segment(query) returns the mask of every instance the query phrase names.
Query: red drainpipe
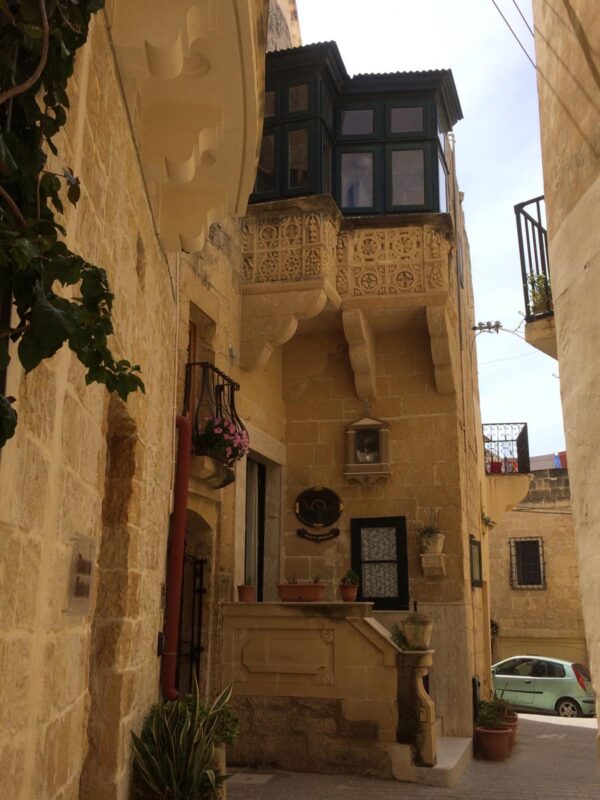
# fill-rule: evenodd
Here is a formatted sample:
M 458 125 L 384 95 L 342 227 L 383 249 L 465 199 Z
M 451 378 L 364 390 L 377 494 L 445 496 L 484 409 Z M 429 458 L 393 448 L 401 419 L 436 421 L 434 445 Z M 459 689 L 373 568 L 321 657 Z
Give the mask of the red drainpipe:
M 191 421 L 185 416 L 176 416 L 176 423 L 178 434 L 178 445 L 174 489 L 174 509 L 171 517 L 169 550 L 166 585 L 166 605 L 164 639 L 164 648 L 162 656 L 161 685 L 164 699 L 175 700 L 179 695 L 176 685 L 177 654 L 179 633 L 181 600 L 186 529 L 187 502 L 191 463 L 192 435 Z

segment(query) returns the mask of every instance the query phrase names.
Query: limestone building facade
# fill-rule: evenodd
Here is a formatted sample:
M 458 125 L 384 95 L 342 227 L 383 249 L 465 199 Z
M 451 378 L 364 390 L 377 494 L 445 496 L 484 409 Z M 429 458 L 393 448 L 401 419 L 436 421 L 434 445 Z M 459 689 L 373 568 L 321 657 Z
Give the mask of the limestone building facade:
M 600 509 L 596 486 L 600 463 L 598 455 L 598 425 L 594 410 L 600 376 L 593 344 L 599 334 L 595 306 L 600 290 L 597 265 L 600 257 L 600 236 L 596 222 L 600 205 L 600 155 L 598 140 L 600 86 L 597 51 L 600 38 L 600 17 L 594 0 L 537 0 L 533 3 L 536 32 L 536 48 L 543 165 L 553 306 L 552 319 L 527 323 L 533 345 L 541 338 L 548 341 L 560 366 L 561 393 L 571 482 L 572 504 L 584 620 L 592 677 L 597 692 L 600 669 L 600 619 L 597 612 L 600 600 L 600 590 L 597 578 L 600 559 L 597 520 Z M 540 327 L 549 329 L 538 334 Z
M 26 377 L 13 359 L 7 375 L 7 392 L 17 398 L 20 429 L 0 454 L 0 541 L 2 571 L 0 794 L 26 800 L 115 800 L 127 797 L 130 777 L 129 737 L 158 697 L 187 689 L 193 668 L 206 695 L 231 678 L 245 723 L 283 708 L 283 725 L 298 708 L 331 718 L 332 759 L 322 769 L 348 765 L 348 753 L 362 746 L 390 776 L 417 779 L 410 746 L 394 750 L 400 735 L 417 737 L 423 763 L 435 763 L 435 730 L 468 738 L 472 729 L 472 679 L 490 692 L 488 532 L 481 523 L 482 510 L 497 519 L 527 490 L 525 475 L 485 475 L 472 333 L 473 304 L 468 247 L 450 130 L 461 114 L 450 72 L 398 74 L 387 96 L 384 81 L 366 75 L 359 84 L 381 126 L 367 144 L 336 142 L 340 177 L 346 155 L 378 165 L 376 210 L 350 180 L 306 191 L 304 164 L 296 149 L 277 151 L 300 185 L 283 196 L 259 196 L 253 188 L 264 161 L 260 134 L 271 107 L 265 81 L 264 49 L 285 51 L 269 59 L 283 68 L 301 42 L 295 0 L 203 0 L 187 13 L 189 3 L 115 0 L 96 16 L 69 88 L 72 112 L 59 145 L 58 170 L 67 161 L 82 180 L 82 201 L 64 217 L 69 246 L 107 269 L 115 292 L 115 350 L 132 353 L 141 365 L 147 392 L 122 403 L 84 384 L 83 372 L 67 349 Z M 250 435 L 250 454 L 232 466 L 190 447 L 205 376 L 216 376 Z M 348 429 L 365 419 L 386 430 L 386 460 L 378 480 L 348 478 Z M 336 536 L 322 541 L 298 536 L 297 496 L 315 487 L 327 487 L 342 501 Z M 388 632 L 415 604 L 434 621 L 433 655 L 400 654 Z M 341 111 L 357 111 L 344 93 L 351 82 L 333 45 L 299 57 L 325 56 L 325 80 Z M 279 605 L 278 585 L 291 576 L 325 584 L 325 605 Z M 363 604 L 340 605 L 337 583 L 351 566 L 361 571 Z M 445 535 L 444 552 L 432 562 L 419 553 L 418 530 L 434 523 Z M 90 603 L 72 603 L 72 587 L 79 557 L 93 566 Z M 252 577 L 260 600 L 249 607 L 234 604 L 235 587 Z M 286 135 L 304 125 L 317 135 L 322 129 L 300 109 L 295 121 L 275 119 Z M 479 543 L 482 573 L 472 580 L 472 539 Z M 184 531 L 178 575 L 173 576 L 176 529 Z M 407 185 L 384 189 L 388 156 L 391 172 Z M 343 123 L 333 116 L 324 137 Z M 379 556 L 367 558 L 369 535 Z M 177 653 L 164 642 L 174 630 Z M 428 670 L 430 695 L 421 690 Z M 405 95 L 396 109 L 392 92 Z
M 497 625 L 492 640 L 492 656 L 495 661 L 522 654 L 541 655 L 588 664 L 572 517 L 568 473 L 567 469 L 536 470 L 527 496 L 492 529 L 490 536 L 490 583 L 491 617 Z

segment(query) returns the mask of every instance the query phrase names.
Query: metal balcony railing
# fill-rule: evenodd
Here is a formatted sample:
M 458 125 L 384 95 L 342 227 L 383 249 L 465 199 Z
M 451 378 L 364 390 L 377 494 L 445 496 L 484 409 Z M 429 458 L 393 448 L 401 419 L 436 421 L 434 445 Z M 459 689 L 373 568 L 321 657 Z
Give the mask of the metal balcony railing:
M 525 307 L 526 320 L 530 322 L 536 319 L 553 315 L 547 236 L 547 232 L 544 224 L 545 214 L 544 195 L 513 206 L 515 210 Z
M 248 452 L 249 440 L 248 433 L 236 410 L 235 403 L 235 394 L 240 388 L 239 384 L 209 362 L 195 362 L 186 364 L 186 371 L 183 414 L 191 415 L 193 450 L 193 455 L 208 455 L 229 466 L 244 456 Z
M 530 462 L 527 423 L 494 423 L 483 425 L 484 453 L 486 473 L 490 475 L 497 474 L 505 474 L 526 473 L 530 472 Z

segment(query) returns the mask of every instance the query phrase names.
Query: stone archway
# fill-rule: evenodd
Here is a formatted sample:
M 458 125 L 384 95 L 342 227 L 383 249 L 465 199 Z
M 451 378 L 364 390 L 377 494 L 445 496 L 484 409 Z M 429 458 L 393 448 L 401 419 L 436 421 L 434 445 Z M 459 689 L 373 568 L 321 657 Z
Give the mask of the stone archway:
M 137 429 L 123 402 L 112 396 L 109 401 L 106 440 L 107 449 L 102 514 L 102 531 L 98 562 L 97 597 L 92 626 L 89 667 L 89 688 L 91 700 L 88 722 L 88 751 L 80 780 L 80 797 L 84 800 L 117 800 L 129 779 L 129 753 L 128 740 L 130 727 L 127 718 L 133 708 L 136 674 L 130 665 L 136 628 L 135 621 L 139 614 L 141 573 L 136 569 L 140 535 L 139 524 L 140 469 L 136 464 L 138 441 Z

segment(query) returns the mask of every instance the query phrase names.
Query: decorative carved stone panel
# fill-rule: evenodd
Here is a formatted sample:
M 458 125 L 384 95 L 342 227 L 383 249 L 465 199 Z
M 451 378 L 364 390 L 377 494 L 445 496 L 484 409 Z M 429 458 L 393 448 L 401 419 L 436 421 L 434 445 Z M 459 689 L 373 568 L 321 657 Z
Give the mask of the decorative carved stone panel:
M 337 270 L 336 287 L 341 297 L 389 296 L 416 293 L 448 292 L 448 257 L 451 245 L 444 232 L 429 226 L 416 224 L 410 227 L 373 229 L 354 229 L 341 232 L 338 238 L 336 253 Z

